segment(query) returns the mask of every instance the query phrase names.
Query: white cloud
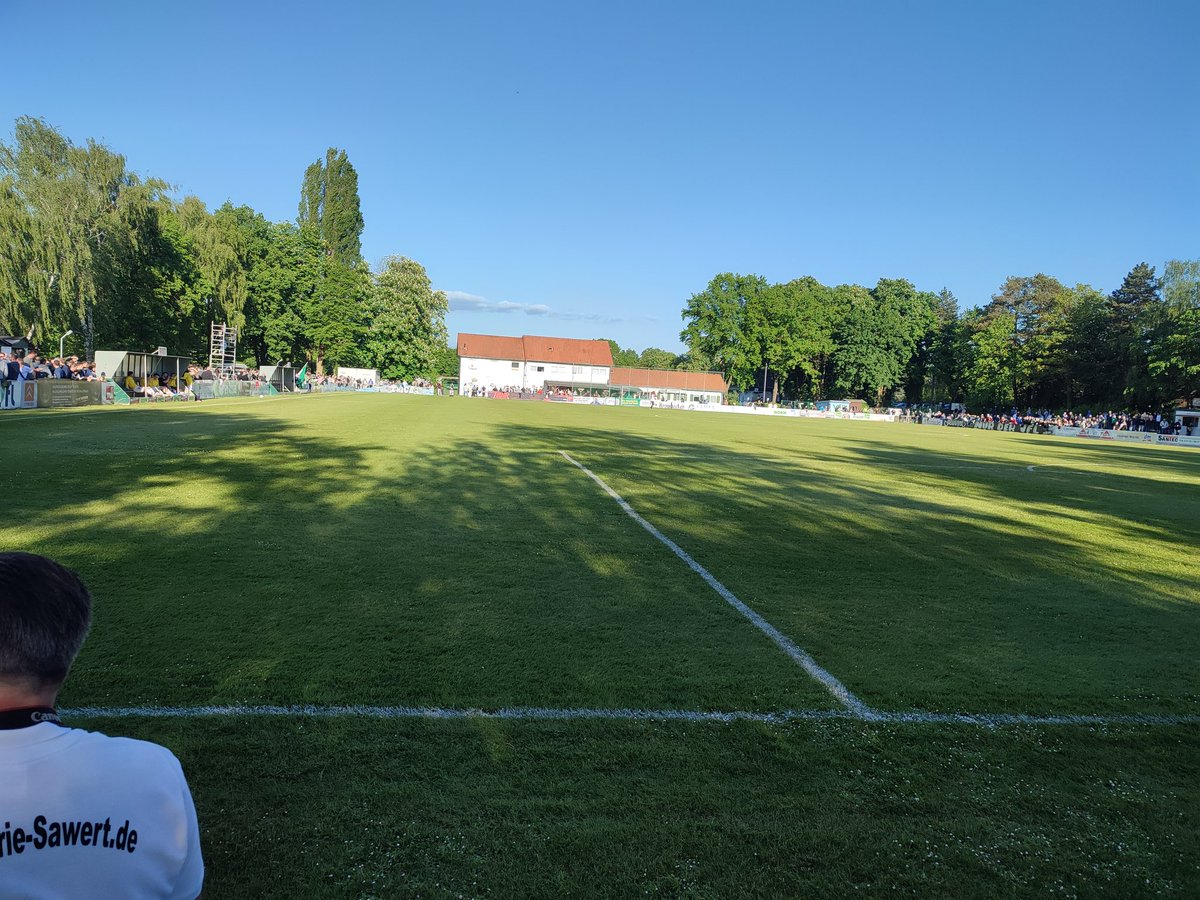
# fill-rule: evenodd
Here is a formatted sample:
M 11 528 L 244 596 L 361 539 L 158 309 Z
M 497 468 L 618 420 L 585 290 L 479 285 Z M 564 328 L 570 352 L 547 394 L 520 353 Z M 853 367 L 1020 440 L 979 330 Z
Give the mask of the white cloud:
M 558 311 L 545 304 L 528 304 L 509 301 L 491 301 L 484 297 L 460 291 L 447 290 L 446 293 L 451 311 L 500 313 L 504 314 L 518 312 L 531 316 L 536 316 L 569 321 L 588 321 L 600 323 L 613 324 L 634 321 L 657 321 L 653 317 L 643 316 L 638 317 L 614 316 L 592 313 L 583 313 Z

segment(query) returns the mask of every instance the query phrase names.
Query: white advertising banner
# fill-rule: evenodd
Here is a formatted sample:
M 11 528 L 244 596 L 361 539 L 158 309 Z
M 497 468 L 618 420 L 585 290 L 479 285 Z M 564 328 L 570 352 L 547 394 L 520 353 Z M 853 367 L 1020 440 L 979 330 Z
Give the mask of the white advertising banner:
M 1056 436 L 1081 438 L 1122 443 L 1161 444 L 1190 447 L 1200 447 L 1200 436 L 1172 435 L 1164 435 L 1152 432 L 1143 432 L 1119 430 L 1054 426 L 1051 430 Z
M 637 405 L 650 408 L 730 414 L 771 416 L 793 418 L 810 418 L 894 422 L 896 418 L 895 414 L 886 413 L 851 413 L 842 411 L 832 412 L 803 409 L 738 406 L 644 399 L 639 402 L 607 397 L 603 398 L 580 396 L 551 396 L 546 399 L 555 402 L 564 402 L 586 405 Z
M 37 406 L 37 380 L 6 380 L 0 380 L 0 409 L 6 410 L 10 409 L 33 408 Z

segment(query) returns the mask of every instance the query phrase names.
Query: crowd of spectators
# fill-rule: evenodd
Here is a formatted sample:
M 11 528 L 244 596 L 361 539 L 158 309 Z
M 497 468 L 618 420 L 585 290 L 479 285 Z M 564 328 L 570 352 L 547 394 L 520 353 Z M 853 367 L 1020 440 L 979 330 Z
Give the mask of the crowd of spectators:
M 502 386 L 490 384 L 472 384 L 462 386 L 461 391 L 463 396 L 472 397 L 488 397 L 495 393 L 517 395 L 524 393 L 534 393 L 529 389 L 513 385 Z M 536 393 L 541 393 L 540 388 Z
M 613 390 L 600 388 L 571 388 L 560 386 L 547 386 L 536 388 L 516 386 L 504 386 L 489 384 L 472 384 L 462 386 L 462 395 L 468 397 L 488 397 L 494 394 L 504 394 L 512 396 L 526 396 L 556 398 L 602 398 L 615 396 Z
M 15 393 L 17 383 L 37 379 L 70 379 L 84 381 L 114 381 L 134 400 L 201 399 L 214 396 L 214 391 L 195 388 L 196 382 L 245 384 L 249 389 L 262 388 L 268 383 L 267 376 L 258 369 L 239 365 L 230 371 L 194 364 L 188 365 L 185 371 L 154 373 L 115 372 L 111 380 L 108 373 L 97 372 L 94 363 L 74 356 L 43 358 L 35 351 L 0 351 L 0 381 L 6 396 Z M 297 390 L 371 390 L 394 393 L 443 393 L 442 383 L 420 378 L 409 380 L 376 380 L 337 375 L 310 375 L 297 381 Z
M 11 381 L 27 380 L 48 378 L 89 381 L 102 380 L 105 375 L 96 373 L 94 363 L 86 360 L 80 360 L 77 356 L 44 358 L 33 352 L 23 355 L 0 352 L 0 379 Z
M 940 420 L 948 425 L 995 430 L 1048 433 L 1054 428 L 1104 429 L 1115 431 L 1148 432 L 1158 434 L 1181 434 L 1182 427 L 1179 421 L 1173 421 L 1159 413 L 1133 413 L 1109 411 L 1100 413 L 1027 409 L 1023 411 L 1015 408 L 1001 412 L 969 413 L 964 410 L 924 412 L 912 411 L 909 415 L 918 421 Z
M 381 379 L 361 378 L 342 375 L 309 375 L 305 380 L 305 387 L 311 387 L 318 390 L 372 390 L 385 393 L 397 393 L 428 392 L 441 393 L 443 388 L 440 380 L 436 382 L 421 378 L 415 378 L 410 381 L 405 379 Z

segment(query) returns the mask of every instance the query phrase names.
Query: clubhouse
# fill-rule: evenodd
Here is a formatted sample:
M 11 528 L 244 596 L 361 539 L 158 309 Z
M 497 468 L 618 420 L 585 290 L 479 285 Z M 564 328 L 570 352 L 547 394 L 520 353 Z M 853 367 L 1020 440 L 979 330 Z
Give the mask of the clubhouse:
M 586 340 L 527 335 L 519 337 L 460 333 L 457 342 L 460 390 L 517 391 L 542 393 L 548 395 L 564 393 L 681 403 L 722 404 L 729 387 L 719 373 L 614 367 L 609 342 L 602 340 Z

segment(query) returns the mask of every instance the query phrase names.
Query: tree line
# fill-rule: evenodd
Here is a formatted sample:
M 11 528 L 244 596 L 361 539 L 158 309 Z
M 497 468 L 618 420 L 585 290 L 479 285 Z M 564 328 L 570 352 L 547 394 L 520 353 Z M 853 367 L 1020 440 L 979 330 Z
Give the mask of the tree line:
M 87 358 L 97 349 L 143 349 L 161 345 L 197 359 L 207 359 L 209 323 L 223 322 L 239 328 L 239 357 L 250 365 L 310 361 L 318 373 L 337 364 L 377 367 L 385 378 L 431 377 L 456 370 L 454 354 L 447 346 L 445 293 L 434 291 L 422 265 L 408 258 L 390 255 L 374 273 L 361 256 L 363 225 L 356 172 L 344 151 L 331 148 L 303 172 L 295 222 L 271 222 L 250 207 L 226 203 L 212 212 L 194 195 L 175 200 L 169 183 L 129 171 L 124 157 L 94 140 L 78 146 L 39 118 L 17 119 L 12 144 L 0 143 L 0 334 L 33 335 L 34 344 L 51 345 L 69 329 L 76 333 Z
M 973 409 L 1026 408 L 1099 408 L 1157 410 L 1200 394 L 1200 260 L 1170 260 L 1159 278 L 1154 267 L 1140 262 L 1109 295 L 1086 284 L 1067 285 L 1046 274 L 1009 277 L 985 306 L 962 310 L 951 291 L 923 292 L 906 279 L 882 279 L 871 289 L 856 285 L 825 286 L 810 276 L 775 285 L 758 275 L 719 274 L 688 300 L 682 312 L 687 360 L 707 361 L 738 389 L 766 385 L 772 398 L 801 400 L 851 396 L 879 405 L 905 401 L 915 404 L 964 403 Z

